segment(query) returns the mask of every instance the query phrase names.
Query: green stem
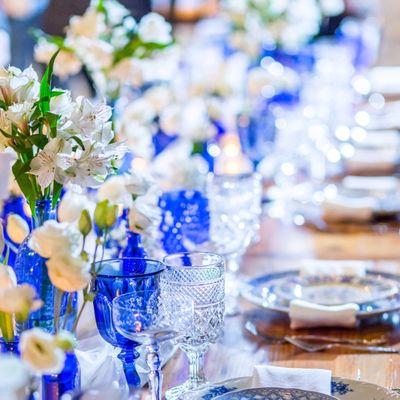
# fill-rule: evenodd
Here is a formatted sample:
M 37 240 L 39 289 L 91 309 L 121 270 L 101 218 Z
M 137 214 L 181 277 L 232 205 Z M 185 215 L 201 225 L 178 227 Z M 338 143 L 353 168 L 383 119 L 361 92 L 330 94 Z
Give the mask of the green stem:
M 61 304 L 63 293 L 62 291 L 56 288 L 55 289 L 55 295 L 54 314 L 55 326 L 55 330 L 56 334 L 58 332 L 60 327 L 59 325 L 61 310 Z M 65 318 L 67 317 L 65 316 L 64 316 Z
M 14 330 L 13 317 L 11 313 L 0 312 L 0 328 L 3 337 L 6 342 L 10 342 L 14 340 Z

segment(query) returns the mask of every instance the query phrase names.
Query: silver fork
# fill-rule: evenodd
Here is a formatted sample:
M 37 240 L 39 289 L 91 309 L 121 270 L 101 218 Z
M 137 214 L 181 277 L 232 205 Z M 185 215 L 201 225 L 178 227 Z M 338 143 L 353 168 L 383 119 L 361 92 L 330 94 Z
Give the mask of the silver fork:
M 392 347 L 372 346 L 359 345 L 340 343 L 319 344 L 309 343 L 302 340 L 296 339 L 292 337 L 286 336 L 285 339 L 288 342 L 299 348 L 308 352 L 318 352 L 328 350 L 335 348 L 340 348 L 354 350 L 358 350 L 366 352 L 383 353 L 395 353 L 399 354 L 400 352 L 399 350 Z

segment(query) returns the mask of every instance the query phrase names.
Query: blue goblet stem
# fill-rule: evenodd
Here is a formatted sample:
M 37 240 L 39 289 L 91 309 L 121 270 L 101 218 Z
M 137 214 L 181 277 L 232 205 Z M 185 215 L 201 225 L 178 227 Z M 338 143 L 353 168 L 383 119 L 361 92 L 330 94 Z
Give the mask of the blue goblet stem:
M 162 382 L 163 382 L 161 370 L 161 361 L 159 357 L 159 348 L 157 342 L 153 342 L 146 346 L 147 351 L 146 362 L 150 369 L 149 376 L 149 380 L 151 392 L 152 400 L 162 400 Z
M 118 357 L 122 362 L 125 375 L 127 382 L 129 386 L 137 387 L 140 386 L 140 378 L 136 370 L 135 361 L 139 357 L 139 353 L 135 350 L 135 346 L 130 350 L 124 349 L 119 353 Z

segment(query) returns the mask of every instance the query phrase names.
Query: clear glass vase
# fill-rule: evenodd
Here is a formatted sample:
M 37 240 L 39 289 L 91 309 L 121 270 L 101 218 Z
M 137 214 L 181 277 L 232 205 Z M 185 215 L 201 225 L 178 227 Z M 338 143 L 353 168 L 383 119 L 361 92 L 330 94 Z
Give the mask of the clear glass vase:
M 14 268 L 16 275 L 19 284 L 26 283 L 32 285 L 35 289 L 38 296 L 43 302 L 43 306 L 38 310 L 30 314 L 26 322 L 17 326 L 19 330 L 29 329 L 33 327 L 39 327 L 53 334 L 56 329 L 56 321 L 67 330 L 72 328 L 74 312 L 67 314 L 67 304 L 68 296 L 73 296 L 71 303 L 72 309 L 76 311 L 76 294 L 63 294 L 58 297 L 56 288 L 52 284 L 47 273 L 46 260 L 29 247 L 29 243 L 32 232 L 21 244 L 18 250 L 15 261 Z M 52 198 L 47 198 L 36 201 L 35 212 L 32 218 L 32 230 L 41 226 L 47 221 L 56 219 L 56 210 L 52 205 Z M 68 320 L 64 321 L 65 317 Z

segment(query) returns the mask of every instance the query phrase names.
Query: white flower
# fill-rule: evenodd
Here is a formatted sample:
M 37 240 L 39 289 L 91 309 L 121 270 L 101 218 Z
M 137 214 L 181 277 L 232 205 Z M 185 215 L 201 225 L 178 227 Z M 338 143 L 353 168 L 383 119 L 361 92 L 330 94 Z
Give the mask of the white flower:
M 119 139 L 124 141 L 124 142 L 131 152 L 137 156 L 142 158 L 149 159 L 153 156 L 154 150 L 152 139 L 152 133 L 150 128 L 146 126 L 141 125 L 134 121 L 131 122 L 127 121 L 123 121 L 119 120 L 117 124 L 117 128 L 116 130 L 119 134 Z
M 345 10 L 345 5 L 343 0 L 319 0 L 320 5 L 323 15 L 330 16 L 335 16 L 340 14 L 344 12 Z
M 172 38 L 171 34 L 172 28 L 170 24 L 160 15 L 156 13 L 149 13 L 142 18 L 139 23 L 138 29 L 138 33 L 140 38 L 143 42 L 149 43 L 168 44 L 172 42 Z
M 144 203 L 139 202 L 135 202 L 131 208 L 129 212 L 129 227 L 133 232 L 141 234 L 148 232 L 153 227 L 156 225 L 158 226 L 160 222 L 160 210 L 156 207 L 152 207 Z
M 74 41 L 73 46 L 78 56 L 90 70 L 95 71 L 110 68 L 112 65 L 114 58 L 114 50 L 113 46 L 109 43 L 103 40 L 97 39 L 89 39 L 84 37 L 80 37 Z
M 159 121 L 161 130 L 166 134 L 171 136 L 176 135 L 180 133 L 182 113 L 182 108 L 177 104 L 171 104 L 162 111 Z
M 168 86 L 164 85 L 154 86 L 150 88 L 145 92 L 144 97 L 151 105 L 153 109 L 154 109 L 156 113 L 160 113 L 167 105 L 171 103 L 172 99 L 172 95 L 171 90 Z
M 135 121 L 139 123 L 146 124 L 150 123 L 154 119 L 156 115 L 155 111 L 151 103 L 144 98 L 139 98 L 127 106 L 124 112 L 123 118 L 127 121 Z
M 112 113 L 112 109 L 103 102 L 98 104 L 94 104 L 84 97 L 80 95 L 76 100 L 76 104 L 70 118 L 71 124 L 72 124 L 70 128 L 73 131 L 79 132 L 85 135 L 90 135 L 96 130 L 101 128 L 111 117 Z
M 120 3 L 117 1 L 111 0 L 109 0 L 104 2 L 104 6 L 106 10 L 107 14 L 107 21 L 109 25 L 113 26 L 118 25 L 122 23 L 125 17 L 129 16 L 130 13 L 129 10 Z
M 58 124 L 65 124 L 66 120 L 68 120 L 73 110 L 75 105 L 71 97 L 71 93 L 68 91 L 64 91 L 63 93 L 50 99 L 50 112 L 61 115 L 61 122 Z M 58 90 L 63 90 L 61 89 L 55 89 Z
M 69 25 L 67 32 L 67 36 L 75 36 L 79 37 L 81 36 L 92 39 L 96 38 L 100 35 L 105 32 L 107 28 L 105 22 L 105 17 L 103 13 L 98 13 L 95 8 L 89 8 L 83 16 L 74 16 L 70 18 Z
M 40 300 L 36 299 L 37 295 L 34 288 L 26 283 L 21 285 L 15 286 L 7 288 L 0 290 L 0 311 L 8 313 L 18 314 L 26 318 L 29 312 L 38 310 L 44 303 Z
M 45 222 L 42 226 L 34 230 L 33 231 L 29 243 L 29 247 L 43 257 L 48 258 L 63 252 L 75 253 L 79 249 L 82 237 L 78 230 L 70 224 L 62 222 L 61 223 L 53 220 L 50 220 Z
M 84 194 L 77 193 L 71 190 L 63 195 L 57 210 L 58 218 L 60 222 L 66 222 L 71 223 L 76 221 L 80 218 L 81 212 L 85 209 L 92 209 L 92 204 Z
M 52 255 L 46 263 L 50 280 L 55 287 L 65 292 L 75 292 L 84 289 L 89 283 L 91 278 L 90 269 L 90 264 L 82 259 L 80 256 L 74 256 L 67 252 L 61 252 Z
M 2 264 L 0 264 L 0 291 L 4 289 L 6 289 L 14 287 L 17 285 L 17 281 L 15 273 L 13 269 L 9 266 Z
M 33 329 L 25 331 L 21 334 L 19 347 L 21 354 L 21 358 L 31 369 L 37 373 L 46 374 L 55 374 L 60 373 L 64 366 L 65 360 L 65 353 L 61 349 L 57 347 L 54 337 L 50 334 L 38 328 L 33 328 Z
M 129 207 L 132 202 L 132 196 L 128 192 L 125 185 L 126 180 L 124 176 L 116 175 L 117 176 L 112 176 L 103 183 L 99 188 L 97 193 L 97 197 L 99 201 L 107 199 L 111 202 L 115 204 L 120 204 L 125 207 Z
M 43 190 L 49 186 L 54 180 L 61 184 L 65 182 L 64 170 L 68 168 L 71 164 L 69 154 L 71 151 L 70 145 L 64 140 L 60 138 L 54 138 L 49 140 L 45 147 L 32 159 L 30 166 L 31 168 L 29 173 L 38 177 L 38 182 L 42 189 Z
M 143 82 L 143 65 L 142 61 L 137 59 L 131 58 L 125 58 L 116 64 L 108 73 L 108 77 L 117 81 L 121 85 L 127 84 L 135 87 L 140 86 Z
M 141 196 L 145 195 L 154 184 L 153 178 L 148 174 L 142 171 L 132 171 L 130 174 L 125 176 L 125 187 L 128 192 L 135 197 Z
M 30 374 L 26 365 L 17 357 L 10 355 L 3 355 L 0 359 L 0 400 L 26 400 L 26 389 L 30 381 Z
M 62 49 L 57 56 L 54 63 L 53 73 L 61 78 L 65 78 L 72 75 L 76 75 L 81 70 L 82 66 L 81 62 L 73 52 Z M 34 55 L 35 61 L 40 62 L 38 63 L 48 64 L 51 58 L 59 48 L 53 43 L 49 42 L 44 38 L 40 38 L 34 49 Z
M 9 214 L 7 218 L 7 222 L 6 229 L 8 235 L 12 241 L 18 244 L 22 243 L 28 235 L 30 231 L 29 227 L 26 221 L 22 217 L 17 214 Z

